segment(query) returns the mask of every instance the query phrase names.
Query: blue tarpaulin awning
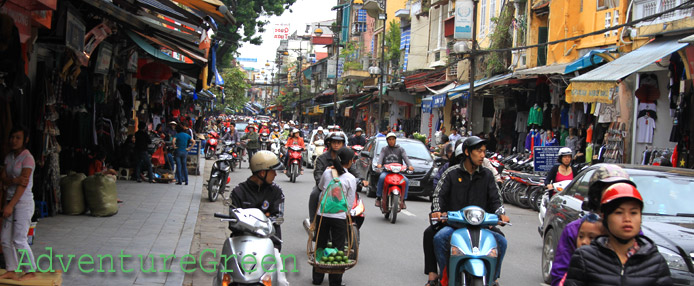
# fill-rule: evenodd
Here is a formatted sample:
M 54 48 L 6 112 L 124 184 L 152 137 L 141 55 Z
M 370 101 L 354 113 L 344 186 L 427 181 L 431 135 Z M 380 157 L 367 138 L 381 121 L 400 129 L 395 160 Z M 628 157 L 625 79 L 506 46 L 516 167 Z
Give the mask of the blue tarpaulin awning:
M 604 60 L 603 58 L 596 55 L 602 53 L 609 51 L 606 49 L 595 49 L 597 50 L 592 50 L 580 58 L 566 66 L 564 73 L 565 74 L 571 73 L 578 70 L 602 63 Z

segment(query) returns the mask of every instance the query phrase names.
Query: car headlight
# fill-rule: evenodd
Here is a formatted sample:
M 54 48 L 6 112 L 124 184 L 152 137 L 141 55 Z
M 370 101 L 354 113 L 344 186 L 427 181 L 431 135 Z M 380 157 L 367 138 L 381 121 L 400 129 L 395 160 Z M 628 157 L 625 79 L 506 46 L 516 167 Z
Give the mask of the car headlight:
M 665 259 L 667 263 L 669 268 L 672 269 L 683 271 L 689 271 L 688 268 L 686 261 L 683 259 L 681 255 L 669 249 L 662 247 L 658 248 L 661 254 Z
M 472 225 L 477 225 L 481 224 L 484 220 L 485 215 L 485 211 L 480 208 L 470 208 L 466 210 L 465 209 L 464 214 L 465 218 L 468 223 Z
M 432 170 L 432 174 L 434 175 L 438 174 L 439 169 L 438 167 L 434 167 Z

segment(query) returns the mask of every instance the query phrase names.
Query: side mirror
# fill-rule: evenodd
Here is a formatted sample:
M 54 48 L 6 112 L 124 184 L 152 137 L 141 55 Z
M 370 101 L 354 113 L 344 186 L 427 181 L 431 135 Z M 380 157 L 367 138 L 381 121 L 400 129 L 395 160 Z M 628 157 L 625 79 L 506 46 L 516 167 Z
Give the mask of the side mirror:
M 360 156 L 366 158 L 370 157 L 369 156 L 369 152 L 367 151 L 361 151 Z

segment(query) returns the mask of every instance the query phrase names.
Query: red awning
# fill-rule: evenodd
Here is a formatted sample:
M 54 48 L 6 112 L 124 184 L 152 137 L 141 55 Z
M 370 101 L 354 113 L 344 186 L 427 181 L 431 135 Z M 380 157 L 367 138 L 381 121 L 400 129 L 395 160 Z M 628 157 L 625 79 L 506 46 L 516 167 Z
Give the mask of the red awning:
M 404 81 L 407 89 L 413 92 L 423 92 L 427 90 L 427 87 L 432 88 L 450 83 L 451 82 L 446 80 L 445 69 L 441 69 L 436 71 L 430 72 L 426 72 L 420 73 L 406 77 Z

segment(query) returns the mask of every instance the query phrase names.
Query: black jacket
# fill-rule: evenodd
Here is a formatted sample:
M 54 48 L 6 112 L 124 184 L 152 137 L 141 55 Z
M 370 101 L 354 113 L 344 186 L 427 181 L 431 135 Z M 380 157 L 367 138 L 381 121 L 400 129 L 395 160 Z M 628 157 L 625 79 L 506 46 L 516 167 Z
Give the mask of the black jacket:
M 544 184 L 547 185 L 556 182 L 556 178 L 560 164 L 556 164 L 558 165 L 553 166 L 547 174 Z M 577 172 L 576 168 L 571 167 L 572 173 L 574 178 L 576 177 L 577 173 Z
M 277 184 L 267 185 L 260 187 L 254 182 L 250 180 L 246 180 L 234 188 L 231 194 L 231 199 L 233 207 L 242 208 L 258 208 L 264 213 L 270 213 L 270 217 L 277 218 L 283 217 L 284 213 L 284 197 L 282 189 Z
M 136 138 L 135 146 L 135 151 L 147 151 L 148 149 L 148 145 L 152 142 L 150 137 L 148 133 L 144 130 L 140 130 L 135 133 L 135 140 Z
M 355 136 L 357 135 L 353 136 L 349 139 L 349 144 L 350 146 L 359 145 L 363 147 L 366 145 L 366 138 L 363 136 Z
M 327 167 L 332 166 L 331 153 L 329 146 L 324 153 L 317 157 L 316 162 L 314 167 L 314 171 L 313 175 L 317 187 L 323 174 Z M 357 172 L 356 163 L 353 163 L 351 167 L 348 170 L 348 172 L 359 179 L 361 179 Z
M 635 237 L 641 248 L 622 265 L 616 253 L 607 247 L 607 236 L 597 237 L 590 245 L 579 248 L 572 255 L 564 286 L 581 286 L 585 285 L 604 286 L 610 285 L 639 286 L 654 286 L 673 285 L 668 266 L 665 260 L 659 252 L 653 241 L 642 235 Z
M 443 173 L 434 191 L 432 206 L 432 212 L 439 212 L 458 211 L 465 207 L 473 205 L 483 208 L 486 212 L 490 213 L 503 214 L 504 210 L 503 205 L 498 192 L 494 177 L 490 170 L 481 166 L 471 175 L 463 168 L 462 163 L 457 165 L 450 167 Z

